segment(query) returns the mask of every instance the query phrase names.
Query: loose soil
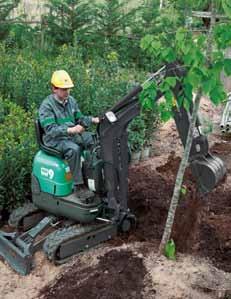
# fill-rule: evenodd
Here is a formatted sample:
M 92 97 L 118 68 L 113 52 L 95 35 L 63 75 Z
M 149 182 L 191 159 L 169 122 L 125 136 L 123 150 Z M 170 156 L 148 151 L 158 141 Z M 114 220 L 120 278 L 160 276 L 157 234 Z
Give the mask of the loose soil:
M 209 136 L 210 148 L 211 153 L 217 155 L 223 159 L 227 168 L 227 175 L 213 191 L 205 195 L 199 194 L 189 168 L 186 172 L 184 182 L 187 192 L 181 196 L 176 215 L 172 236 L 175 242 L 177 251 L 177 260 L 173 261 L 157 256 L 158 247 L 163 231 L 180 161 L 181 146 L 174 126 L 172 121 L 162 127 L 159 132 L 154 147 L 154 155 L 151 159 L 129 167 L 129 206 L 137 218 L 137 228 L 128 234 L 120 235 L 111 241 L 76 256 L 67 264 L 57 267 L 49 263 L 41 253 L 37 253 L 35 257 L 36 267 L 28 277 L 21 277 L 15 273 L 5 264 L 0 261 L 0 274 L 1 278 L 0 287 L 1 298 L 10 299 L 17 297 L 21 299 L 28 298 L 38 298 L 49 299 L 53 298 L 104 299 L 153 299 L 208 299 L 216 298 L 231 299 L 231 293 L 231 159 L 231 140 L 220 135 L 217 129 Z M 206 113 L 218 126 L 218 110 L 213 109 L 205 100 L 203 108 Z
M 176 244 L 177 249 L 183 253 L 187 253 L 210 258 L 214 265 L 219 268 L 231 273 L 231 237 L 230 233 L 231 227 L 231 194 L 227 191 L 226 180 L 217 187 L 214 191 L 202 196 L 196 189 L 191 178 L 190 171 L 187 171 L 185 177 L 184 184 L 187 189 L 186 195 L 182 195 L 178 206 L 172 236 Z M 152 170 L 147 166 L 133 168 L 130 174 L 130 207 L 134 211 L 138 218 L 138 226 L 135 232 L 129 235 L 128 240 L 139 241 L 144 241 L 161 240 L 162 235 L 168 211 L 169 204 L 174 186 L 176 173 L 179 167 L 180 159 L 172 154 L 166 164 L 157 168 L 156 170 Z M 230 144 L 217 144 L 212 148 L 212 152 L 219 148 L 219 151 L 226 152 L 231 150 Z
M 55 299 L 70 298 L 107 299 L 111 298 L 120 299 L 126 298 L 131 299 L 140 299 L 141 293 L 144 287 L 144 278 L 147 273 L 147 271 L 143 263 L 143 259 L 136 256 L 129 250 L 112 250 L 100 257 L 97 265 L 84 268 L 80 271 L 78 267 L 79 265 L 75 263 L 69 270 L 60 275 L 60 276 L 56 281 L 54 285 L 46 287 L 41 291 L 41 295 L 48 299 L 57 298 Z

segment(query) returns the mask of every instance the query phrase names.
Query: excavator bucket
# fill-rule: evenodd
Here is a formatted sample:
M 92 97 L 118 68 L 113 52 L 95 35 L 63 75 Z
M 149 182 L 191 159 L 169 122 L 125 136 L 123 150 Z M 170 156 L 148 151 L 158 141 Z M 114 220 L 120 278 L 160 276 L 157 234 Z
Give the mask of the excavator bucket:
M 17 238 L 17 233 L 10 233 L 0 232 L 0 256 L 2 256 L 9 264 L 15 271 L 22 275 L 28 275 L 32 268 L 32 255 L 28 250 L 27 248 L 20 248 L 17 244 L 16 242 Z
M 209 154 L 205 157 L 203 157 L 196 159 L 192 162 L 190 166 L 192 170 L 192 172 L 198 183 L 200 191 L 203 193 L 206 193 L 212 191 L 214 187 L 218 184 L 218 182 L 222 180 L 226 172 L 226 169 L 223 162 L 219 157 L 213 156 Z

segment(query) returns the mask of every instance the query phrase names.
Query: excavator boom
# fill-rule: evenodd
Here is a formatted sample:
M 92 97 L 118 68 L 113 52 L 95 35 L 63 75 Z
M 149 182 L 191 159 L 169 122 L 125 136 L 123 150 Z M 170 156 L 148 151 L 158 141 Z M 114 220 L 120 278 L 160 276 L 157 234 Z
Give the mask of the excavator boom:
M 109 111 L 105 115 L 99 126 L 99 135 L 100 139 L 102 160 L 104 161 L 104 166 L 105 182 L 108 193 L 108 201 L 109 207 L 116 210 L 118 215 L 120 209 L 127 210 L 127 200 L 128 186 L 127 182 L 128 174 L 128 141 L 127 126 L 134 118 L 140 114 L 141 106 L 140 108 L 139 95 L 143 89 L 143 85 L 138 85 L 129 93 L 123 98 Z M 200 132 L 200 122 L 197 118 L 189 160 L 191 169 L 200 190 L 205 193 L 211 191 L 223 177 L 226 171 L 222 160 L 210 154 L 207 137 Z M 192 108 L 187 112 L 182 105 L 179 109 L 172 110 L 178 133 L 184 147 L 185 146 L 189 127 Z M 175 63 L 163 67 L 157 72 L 150 77 L 147 81 L 153 80 L 159 85 L 164 78 L 172 76 L 179 78 L 185 77 L 185 70 L 179 64 Z M 179 79 L 173 89 L 176 100 L 182 90 L 182 86 Z M 164 95 L 159 89 L 154 100 L 156 102 Z

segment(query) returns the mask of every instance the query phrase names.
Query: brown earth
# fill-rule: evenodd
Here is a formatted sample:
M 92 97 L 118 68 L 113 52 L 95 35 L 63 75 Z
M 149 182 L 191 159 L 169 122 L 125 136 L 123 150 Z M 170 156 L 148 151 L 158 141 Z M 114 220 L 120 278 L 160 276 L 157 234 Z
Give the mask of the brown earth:
M 180 252 L 187 253 L 210 258 L 214 265 L 219 268 L 231 273 L 231 193 L 227 192 L 226 180 L 212 192 L 203 196 L 197 192 L 195 187 L 192 183 L 191 177 L 188 170 L 185 177 L 184 184 L 187 189 L 186 195 L 182 195 L 177 210 L 175 222 L 172 237 L 175 240 L 176 246 Z M 133 168 L 130 174 L 131 183 L 130 188 L 130 207 L 134 211 L 138 218 L 138 226 L 135 232 L 128 238 L 137 241 L 145 241 L 160 240 L 164 227 L 168 211 L 169 203 L 173 189 L 176 175 L 180 161 L 179 157 L 170 155 L 166 164 L 152 171 L 146 166 Z M 231 151 L 231 144 L 216 144 L 212 149 L 212 153 L 217 147 L 223 152 Z
M 41 298 L 48 299 L 52 298 L 105 299 L 152 299 L 203 299 L 216 298 L 231 299 L 231 293 L 231 175 L 231 140 L 220 135 L 216 127 L 219 123 L 218 110 L 212 107 L 205 101 L 203 105 L 203 111 L 211 118 L 215 125 L 213 134 L 209 136 L 211 152 L 219 156 L 226 162 L 227 174 L 224 180 L 209 194 L 202 195 L 196 190 L 196 186 L 189 169 L 187 170 L 184 181 L 187 192 L 181 198 L 177 210 L 172 237 L 175 241 L 177 252 L 177 260 L 173 261 L 157 256 L 158 247 L 163 231 L 174 186 L 176 174 L 180 161 L 181 146 L 173 123 L 169 122 L 160 128 L 154 147 L 154 156 L 150 159 L 133 166 L 129 169 L 129 206 L 137 218 L 137 228 L 132 232 L 126 235 L 121 235 L 110 241 L 75 257 L 65 265 L 56 267 L 49 263 L 41 253 L 37 253 L 35 257 L 36 267 L 28 277 L 21 277 L 12 271 L 7 265 L 0 262 L 0 297 L 5 299 L 20 298 Z

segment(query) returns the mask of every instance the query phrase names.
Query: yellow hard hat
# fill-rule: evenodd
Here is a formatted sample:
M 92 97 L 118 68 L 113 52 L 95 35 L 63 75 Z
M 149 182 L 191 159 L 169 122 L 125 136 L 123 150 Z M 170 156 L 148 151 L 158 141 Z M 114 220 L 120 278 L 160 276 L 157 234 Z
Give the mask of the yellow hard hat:
M 70 88 L 74 87 L 74 85 L 68 73 L 64 70 L 57 70 L 52 74 L 51 83 L 53 85 L 56 87 L 61 88 Z

